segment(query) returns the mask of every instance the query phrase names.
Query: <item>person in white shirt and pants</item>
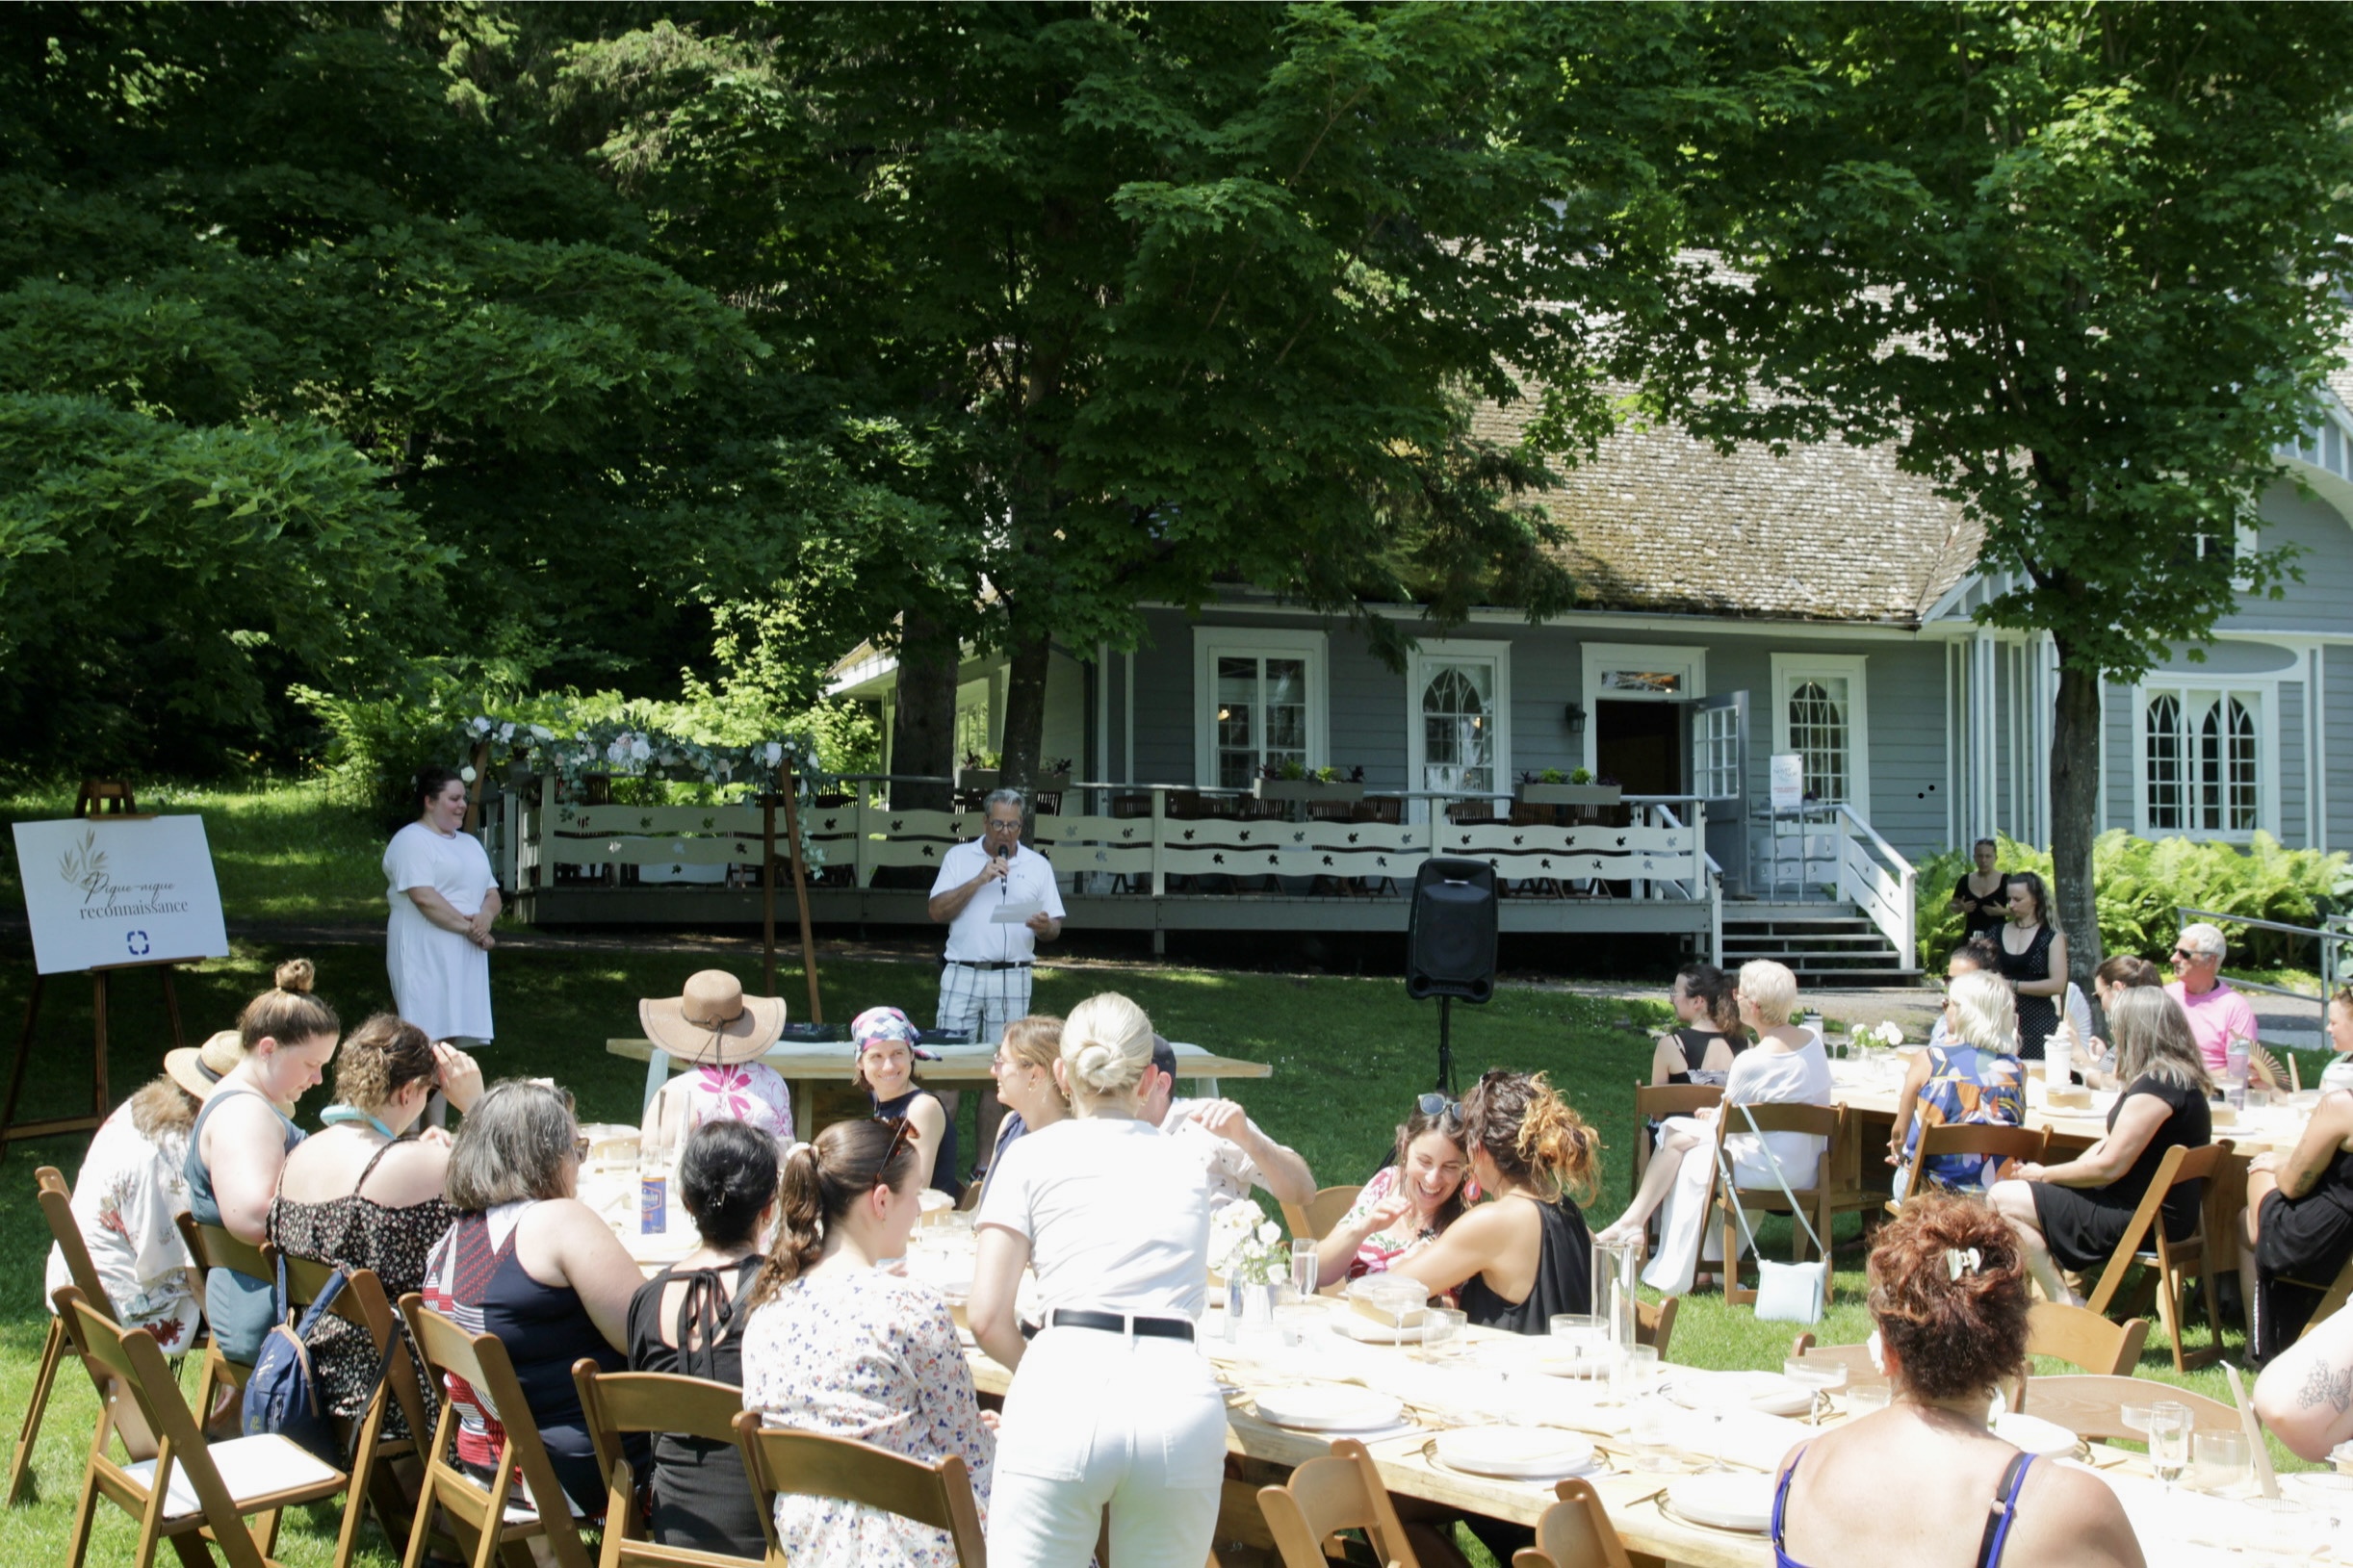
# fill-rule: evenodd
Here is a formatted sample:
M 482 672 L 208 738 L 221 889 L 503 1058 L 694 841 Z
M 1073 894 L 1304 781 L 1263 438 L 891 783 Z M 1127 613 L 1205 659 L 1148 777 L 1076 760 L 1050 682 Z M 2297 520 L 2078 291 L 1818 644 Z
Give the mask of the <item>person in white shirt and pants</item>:
M 941 1030 L 969 1031 L 974 1042 L 1001 1041 L 1005 1024 L 1030 1013 L 1035 944 L 1059 936 L 1064 912 L 1050 861 L 1021 843 L 1026 801 L 1021 791 L 1008 788 L 992 791 L 985 800 L 987 823 L 981 838 L 953 846 L 944 858 L 927 905 L 932 920 L 949 925 L 936 1022 Z M 1000 921 L 999 913 L 1030 904 L 1037 907 L 1023 918 Z

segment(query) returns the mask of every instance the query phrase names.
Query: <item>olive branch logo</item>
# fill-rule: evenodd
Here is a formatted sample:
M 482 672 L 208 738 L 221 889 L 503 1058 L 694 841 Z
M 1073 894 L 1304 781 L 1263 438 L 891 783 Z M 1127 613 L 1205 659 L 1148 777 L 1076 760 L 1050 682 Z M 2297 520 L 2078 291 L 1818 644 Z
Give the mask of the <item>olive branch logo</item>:
M 62 880 L 82 889 L 87 899 L 108 884 L 108 856 L 97 844 L 94 829 L 86 829 L 84 839 L 60 857 L 60 873 Z

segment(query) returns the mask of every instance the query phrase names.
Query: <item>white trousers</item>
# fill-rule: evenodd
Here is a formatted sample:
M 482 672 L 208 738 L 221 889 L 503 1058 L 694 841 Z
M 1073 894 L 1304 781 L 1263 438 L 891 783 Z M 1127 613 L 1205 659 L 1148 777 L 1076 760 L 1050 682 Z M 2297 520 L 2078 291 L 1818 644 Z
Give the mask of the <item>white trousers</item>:
M 1227 1430 L 1226 1407 L 1210 1364 L 1190 1342 L 1068 1327 L 1043 1329 L 1024 1354 L 1007 1395 L 998 1438 L 987 1533 L 988 1555 L 995 1568 L 1086 1568 L 1094 1552 L 1105 1506 L 1109 1508 L 1109 1549 L 1117 1568 L 1201 1568 L 1211 1548 L 1222 1489 Z
M 1660 1247 L 1642 1275 L 1643 1282 L 1667 1295 L 1679 1296 L 1691 1291 L 1698 1264 L 1721 1262 L 1721 1231 L 1712 1227 L 1703 1236 L 1700 1229 L 1718 1172 L 1713 1159 L 1714 1126 L 1690 1118 L 1670 1117 L 1661 1124 L 1662 1144 L 1670 1133 L 1681 1132 L 1701 1137 L 1704 1141 L 1686 1154 L 1657 1216 Z M 1773 1170 L 1756 1134 L 1736 1133 L 1726 1139 L 1725 1152 L 1733 1168 L 1733 1179 L 1741 1189 L 1772 1188 L 1777 1192 Z M 1802 1135 L 1771 1135 L 1786 1142 L 1797 1139 L 1805 1152 L 1777 1151 L 1793 1186 L 1811 1186 L 1818 1175 L 1820 1140 Z M 1739 1247 L 1744 1255 L 1747 1249 L 1745 1240 Z

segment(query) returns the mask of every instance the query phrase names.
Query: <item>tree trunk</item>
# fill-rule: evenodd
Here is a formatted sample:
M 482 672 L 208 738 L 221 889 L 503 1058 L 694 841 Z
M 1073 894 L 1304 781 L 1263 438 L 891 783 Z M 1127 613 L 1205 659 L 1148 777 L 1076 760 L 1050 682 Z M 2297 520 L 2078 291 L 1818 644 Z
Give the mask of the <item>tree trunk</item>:
M 892 772 L 900 775 L 933 775 L 944 781 L 936 784 L 893 783 L 890 792 L 892 810 L 950 810 L 952 786 L 944 780 L 952 774 L 957 679 L 961 655 L 959 640 L 929 616 L 912 608 L 903 611 L 895 710 L 892 728 Z
M 1000 784 L 1029 791 L 1041 773 L 1047 683 L 1050 652 L 1050 637 L 1046 630 L 1021 627 L 1017 609 L 1014 634 L 1010 643 L 1010 661 L 1002 738 Z
M 2088 996 L 2093 993 L 2092 974 L 2103 959 L 2094 876 L 2094 841 L 2098 834 L 2101 746 L 2104 742 L 2101 719 L 2101 672 L 2072 663 L 2064 638 L 2057 642 L 2060 663 L 2050 760 L 2054 892 L 2057 928 L 2067 934 L 2070 975 Z

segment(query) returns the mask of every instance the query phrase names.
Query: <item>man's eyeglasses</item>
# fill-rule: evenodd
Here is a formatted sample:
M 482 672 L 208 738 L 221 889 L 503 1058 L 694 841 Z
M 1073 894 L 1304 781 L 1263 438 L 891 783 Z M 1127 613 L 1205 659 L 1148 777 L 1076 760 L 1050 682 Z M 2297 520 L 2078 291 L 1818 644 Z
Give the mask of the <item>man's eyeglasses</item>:
M 576 1163 L 585 1164 L 590 1156 L 591 1143 L 587 1137 L 576 1137 L 572 1149 L 573 1157 Z
M 1019 834 L 1022 825 L 1021 818 L 1017 817 L 1009 820 L 990 819 L 985 822 L 986 831 L 1003 834 Z

